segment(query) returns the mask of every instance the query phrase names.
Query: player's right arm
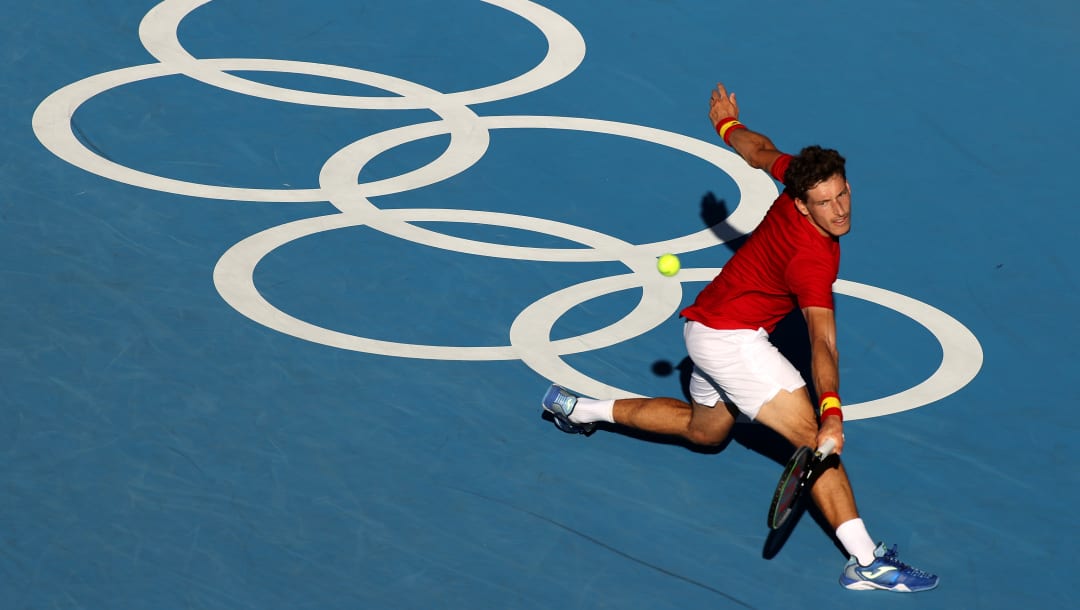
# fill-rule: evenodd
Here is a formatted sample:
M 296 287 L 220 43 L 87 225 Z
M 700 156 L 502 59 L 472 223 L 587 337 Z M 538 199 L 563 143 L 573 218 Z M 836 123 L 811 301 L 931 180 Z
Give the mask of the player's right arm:
M 811 347 L 811 372 L 815 388 L 819 395 L 827 393 L 839 393 L 839 370 L 835 315 L 833 309 L 824 307 L 805 307 L 803 312 L 807 325 Z M 835 444 L 835 453 L 841 454 L 844 444 L 842 417 L 827 416 L 821 419 L 817 442 L 819 447 L 828 439 L 832 439 Z
M 739 125 L 744 128 L 730 130 L 724 140 L 752 167 L 769 171 L 778 158 L 785 153 L 778 150 L 770 139 L 762 134 Z M 718 84 L 711 94 L 709 115 L 713 125 L 716 126 L 726 119 L 738 119 L 739 110 L 734 93 L 729 93 L 722 84 Z

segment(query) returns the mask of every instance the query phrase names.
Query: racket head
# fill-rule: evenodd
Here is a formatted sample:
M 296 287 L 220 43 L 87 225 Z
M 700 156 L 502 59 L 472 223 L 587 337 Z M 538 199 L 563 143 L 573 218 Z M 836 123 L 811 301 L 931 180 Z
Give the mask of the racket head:
M 782 526 L 796 506 L 811 471 L 811 463 L 814 457 L 814 450 L 809 447 L 803 446 L 798 449 L 788 461 L 776 488 L 768 514 L 768 526 L 774 530 Z

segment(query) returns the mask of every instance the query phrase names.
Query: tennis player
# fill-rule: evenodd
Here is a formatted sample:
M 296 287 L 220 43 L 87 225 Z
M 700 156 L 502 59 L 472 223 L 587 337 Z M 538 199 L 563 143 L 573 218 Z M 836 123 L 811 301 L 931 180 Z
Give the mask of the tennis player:
M 838 276 L 841 237 L 851 229 L 851 188 L 846 178 L 844 158 L 836 151 L 810 145 L 795 156 L 778 151 L 771 140 L 741 124 L 735 95 L 719 84 L 711 94 L 709 116 L 720 137 L 753 168 L 765 170 L 786 187 L 753 233 L 690 307 L 683 310 L 685 343 L 694 368 L 689 385 L 691 404 L 672 398 L 646 398 L 598 400 L 582 397 L 554 384 L 541 401 L 561 431 L 590 435 L 598 422 L 609 422 L 655 433 L 680 436 L 698 445 L 720 445 L 728 436 L 739 412 L 773 429 L 796 446 L 818 447 L 828 439 L 835 441 L 837 455 L 844 449 L 843 416 L 839 394 L 838 356 L 832 287 Z M 907 565 L 898 559 L 895 547 L 875 544 L 858 512 L 845 468 L 840 463 L 823 471 L 810 493 L 850 557 L 839 579 L 847 589 L 883 589 L 904 593 L 936 588 L 938 577 Z M 818 401 L 816 410 L 799 371 L 770 343 L 770 332 L 798 306 L 807 323 L 811 348 L 811 370 Z

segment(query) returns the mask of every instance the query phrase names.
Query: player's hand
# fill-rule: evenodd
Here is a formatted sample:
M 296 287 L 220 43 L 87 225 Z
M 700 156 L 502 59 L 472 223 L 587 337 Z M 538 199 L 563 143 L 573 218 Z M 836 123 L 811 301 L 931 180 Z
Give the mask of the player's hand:
M 822 422 L 817 437 L 817 447 L 821 447 L 827 439 L 832 439 L 836 446 L 831 453 L 839 455 L 842 453 L 844 442 L 843 425 L 842 421 L 839 417 L 831 416 L 825 418 Z
M 726 118 L 738 118 L 739 110 L 734 92 L 729 94 L 722 84 L 718 83 L 716 88 L 711 94 L 709 115 L 713 125 Z

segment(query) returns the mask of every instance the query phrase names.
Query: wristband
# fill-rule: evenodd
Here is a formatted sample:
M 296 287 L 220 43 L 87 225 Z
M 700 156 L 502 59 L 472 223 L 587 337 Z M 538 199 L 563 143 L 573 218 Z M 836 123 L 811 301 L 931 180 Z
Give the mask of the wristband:
M 835 416 L 843 420 L 843 414 L 839 397 L 835 392 L 826 392 L 821 395 L 819 406 L 819 415 L 822 420 L 826 417 Z
M 729 117 L 719 121 L 715 126 L 716 131 L 726 144 L 730 145 L 730 134 L 739 129 L 746 129 L 748 128 L 735 118 L 733 117 Z

